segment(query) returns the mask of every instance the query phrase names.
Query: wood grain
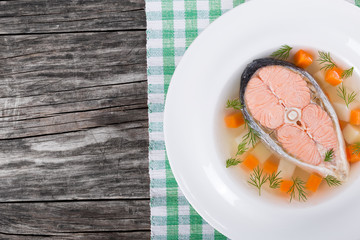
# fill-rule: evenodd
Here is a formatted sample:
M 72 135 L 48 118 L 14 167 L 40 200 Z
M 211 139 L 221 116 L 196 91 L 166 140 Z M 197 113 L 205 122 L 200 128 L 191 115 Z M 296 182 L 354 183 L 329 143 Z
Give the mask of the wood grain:
M 40 33 L 76 32 L 89 31 L 96 31 L 145 30 L 146 23 L 145 18 L 145 4 L 143 0 L 50 0 L 19 0 L 15 1 L 0 1 L 0 34 L 17 34 Z
M 4 79 L 0 85 L 0 105 L 4 107 L 0 112 L 0 164 L 1 170 L 0 201 L 37 200 L 100 198 L 148 198 L 147 153 L 147 111 L 146 99 L 147 86 L 145 72 L 145 32 L 112 33 L 90 33 L 30 36 L 2 36 L 0 42 L 5 45 L 2 64 L 0 68 Z M 29 50 L 23 51 L 25 45 Z
M 148 201 L 144 200 L 135 201 L 127 200 L 119 201 L 94 201 L 64 202 L 32 203 L 12 203 L 0 204 L 0 233 L 9 235 L 21 232 L 22 235 L 53 236 L 65 235 L 82 233 L 107 232 L 121 232 L 119 231 L 131 232 L 144 231 L 148 229 L 150 214 L 148 207 Z
M 0 239 L 150 239 L 149 183 L 148 168 L 148 124 L 147 107 L 145 7 L 144 0 L 67 0 L 18 0 L 14 1 L 0 1 L 0 182 Z
M 122 231 L 106 232 L 99 232 L 77 233 L 66 233 L 55 235 L 37 235 L 15 234 L 0 234 L 0 239 L 5 240 L 41 240 L 45 239 L 60 240 L 77 240 L 81 239 L 90 240 L 119 240 L 117 239 L 126 240 L 139 240 L 150 239 L 150 231 L 132 231 L 126 232 Z
M 37 35 L 13 36 L 0 36 L 0 49 L 2 49 L 0 60 L 0 77 L 4 80 L 0 82 L 0 97 L 14 97 L 19 96 L 24 97 L 57 92 L 64 90 L 70 91 L 89 87 L 129 83 L 146 80 L 146 37 L 144 31 L 136 31 L 134 32 L 79 33 L 50 35 L 42 34 Z
M 147 174 L 148 170 L 147 155 L 146 122 L 138 121 L 138 122 L 102 127 L 63 134 L 58 134 L 32 138 L 8 140 L 3 142 L 0 146 L 0 166 L 1 170 L 0 175 L 0 197 L 0 201 L 38 201 L 86 199 L 101 199 L 148 198 L 149 194 L 148 186 L 149 182 Z

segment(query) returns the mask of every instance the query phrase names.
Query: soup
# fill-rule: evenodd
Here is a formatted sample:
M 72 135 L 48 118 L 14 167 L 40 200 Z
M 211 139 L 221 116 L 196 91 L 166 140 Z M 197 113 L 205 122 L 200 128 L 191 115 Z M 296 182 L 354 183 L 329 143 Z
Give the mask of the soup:
M 322 191 L 326 191 L 338 187 L 346 182 L 350 174 L 349 169 L 354 164 L 360 160 L 360 98 L 357 94 L 360 89 L 359 78 L 355 74 L 354 67 L 345 65 L 330 53 L 308 48 L 293 48 L 285 45 L 272 54 L 270 58 L 258 59 L 248 65 L 243 74 L 241 84 L 240 99 L 229 95 L 224 113 L 224 122 L 227 128 L 227 137 L 229 141 L 229 157 L 225 163 L 227 168 L 239 168 L 238 174 L 244 175 L 242 179 L 260 195 L 264 191 L 283 198 L 287 198 L 291 201 L 305 201 Z

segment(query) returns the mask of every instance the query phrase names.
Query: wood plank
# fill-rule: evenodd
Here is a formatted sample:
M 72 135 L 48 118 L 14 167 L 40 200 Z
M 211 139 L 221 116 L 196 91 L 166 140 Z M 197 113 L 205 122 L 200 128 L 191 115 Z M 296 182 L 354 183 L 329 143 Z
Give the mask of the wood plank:
M 10 140 L 2 141 L 0 145 L 0 182 L 0 201 L 38 200 L 71 199 L 99 199 L 148 198 L 149 190 L 147 148 L 148 144 L 147 121 L 139 121 L 122 124 L 117 124 L 110 126 L 78 131 L 64 134 L 47 135 L 40 137 Z M 145 110 L 143 115 L 147 114 Z
M 79 233 L 63 234 L 60 236 L 53 236 L 31 235 L 25 235 L 13 234 L 15 235 L 1 234 L 0 232 L 0 239 L 5 240 L 41 240 L 43 239 L 62 240 L 107 240 L 111 239 L 132 240 L 136 239 L 137 240 L 146 240 L 150 239 L 150 231 L 137 231 L 133 232 L 117 232 L 83 233 Z
M 105 33 L 58 34 L 54 35 L 42 34 L 36 35 L 0 36 L 0 45 L 2 52 L 0 63 L 0 109 L 0 181 L 0 201 L 24 201 L 82 199 L 100 199 L 149 198 L 148 158 L 148 133 L 146 67 L 145 32 L 109 32 Z
M 84 31 L 100 31 L 119 30 L 140 29 L 144 30 L 146 26 L 144 9 L 145 5 L 144 0 L 89 0 L 83 1 L 55 0 L 50 1 L 46 0 L 18 0 L 16 1 L 0 1 L 0 34 L 37 33 L 75 32 Z
M 0 3 L 0 121 L 0 202 L 0 239 L 150 239 L 149 185 L 148 168 L 148 126 L 147 107 L 145 13 L 143 0 L 90 0 L 86 1 L 44 0 L 28 0 L 4 1 Z
M 99 235 L 111 232 L 117 233 L 122 231 L 127 232 L 150 231 L 150 214 L 148 201 L 144 200 L 140 201 L 122 200 L 124 201 L 103 201 L 59 202 L 37 203 L 5 203 L 0 204 L 0 233 L 4 235 L 53 236 L 60 236 L 62 237 L 75 235 L 84 236 L 88 234 Z
M 38 95 L 45 92 L 56 92 L 64 90 L 71 91 L 75 89 L 97 86 L 110 85 L 146 80 L 146 36 L 144 31 L 134 32 L 83 33 L 75 34 L 67 34 L 47 35 L 47 34 L 20 36 L 0 36 L 0 46 L 1 50 L 0 65 L 0 76 L 2 80 L 0 83 L 0 96 L 3 97 L 29 96 Z
M 5 108 L 0 111 L 0 140 L 5 140 L 69 132 L 115 124 L 122 124 L 135 121 L 147 121 L 146 90 L 147 86 L 146 82 L 138 82 L 129 84 L 89 88 L 71 91 L 67 91 L 51 94 L 43 94 L 39 96 L 27 97 L 4 98 L 0 99 L 0 105 L 5 106 L 11 106 Z M 53 104 L 46 102 L 54 100 Z M 144 128 L 148 125 L 143 124 Z
M 0 139 L 17 138 L 72 131 L 85 128 L 100 126 L 127 121 L 146 120 L 142 115 L 133 114 L 131 120 L 123 110 L 140 109 L 146 108 L 147 94 L 145 48 L 145 32 L 128 32 L 126 33 L 98 33 L 49 35 L 29 36 L 12 36 L 0 37 L 0 47 L 4 49 L 3 58 L 0 62 L 0 77 L 4 81 L 0 81 L 0 106 L 2 106 L 0 113 Z

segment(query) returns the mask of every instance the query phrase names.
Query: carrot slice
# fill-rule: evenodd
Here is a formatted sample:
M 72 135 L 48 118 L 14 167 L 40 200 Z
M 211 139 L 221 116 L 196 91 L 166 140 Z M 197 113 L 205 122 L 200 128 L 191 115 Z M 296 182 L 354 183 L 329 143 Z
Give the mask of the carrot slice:
M 354 163 L 360 161 L 360 154 L 355 154 L 353 151 L 353 147 L 351 144 L 349 147 L 348 145 L 346 149 L 347 157 L 347 158 L 350 163 Z
M 290 189 L 293 184 L 293 181 L 289 180 L 282 180 L 281 184 L 280 185 L 280 191 L 284 193 L 288 193 Z
M 241 112 L 237 112 L 226 116 L 224 119 L 225 123 L 228 128 L 237 128 L 242 125 L 244 124 L 244 120 L 243 116 Z
M 343 70 L 337 67 L 333 67 L 333 68 L 326 71 L 325 77 L 325 81 L 334 86 L 336 86 L 343 82 L 341 76 L 343 72 Z
M 329 100 L 330 101 L 331 101 L 330 96 L 328 93 L 324 91 L 324 93 Z
M 274 172 L 276 172 L 278 167 L 276 163 L 275 163 L 270 159 L 269 159 L 265 161 L 263 166 L 263 170 L 265 173 L 272 174 Z
M 245 158 L 242 164 L 242 165 L 246 167 L 247 169 L 252 170 L 257 166 L 258 166 L 259 162 L 259 161 L 254 155 L 250 154 L 248 154 Z
M 350 123 L 354 125 L 360 125 L 360 109 L 354 109 L 356 110 L 352 110 L 350 114 Z
M 305 186 L 305 188 L 309 190 L 309 191 L 316 192 L 322 180 L 322 177 L 317 174 L 313 173 L 315 174 L 311 174 Z
M 352 152 L 351 146 L 346 146 L 346 151 L 347 159 L 350 163 L 351 154 L 351 150 Z
M 339 124 L 341 129 L 342 130 L 346 127 L 348 123 L 345 121 L 339 120 Z
M 296 66 L 303 68 L 305 68 L 312 64 L 313 60 L 313 58 L 311 54 L 301 49 L 294 55 L 294 62 Z

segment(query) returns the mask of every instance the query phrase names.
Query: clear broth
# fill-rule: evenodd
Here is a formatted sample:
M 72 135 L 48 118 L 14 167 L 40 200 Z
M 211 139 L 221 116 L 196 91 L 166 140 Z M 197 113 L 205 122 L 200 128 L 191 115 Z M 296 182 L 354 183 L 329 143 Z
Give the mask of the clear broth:
M 240 77 L 246 65 L 240 66 L 238 70 L 228 82 L 217 107 L 217 113 L 216 120 L 218 124 L 216 124 L 219 128 L 215 130 L 216 138 L 219 139 L 219 152 L 224 162 L 223 165 L 225 166 L 226 159 L 235 156 L 237 148 L 236 138 L 244 132 L 244 126 L 234 129 L 226 128 L 223 120 L 224 116 L 236 110 L 225 109 L 227 99 L 234 99 L 239 97 Z M 301 202 L 301 206 L 307 206 L 321 203 L 345 190 L 347 186 L 357 178 L 360 167 L 359 163 L 354 163 L 350 165 L 350 176 L 347 182 L 338 187 L 329 187 L 324 180 L 315 194 L 308 191 L 308 201 L 305 203 Z M 330 103 L 344 101 L 337 96 L 336 87 L 324 84 L 318 77 L 325 76 L 324 71 L 320 70 L 321 67 L 316 60 L 318 57 L 318 50 L 307 47 L 294 47 L 291 52 L 287 61 L 292 62 L 293 56 L 300 48 L 312 54 L 314 58 L 313 63 L 306 69 L 318 82 L 321 87 L 329 96 Z M 247 183 L 251 172 L 240 165 L 226 169 L 232 177 L 234 181 L 238 182 L 240 187 L 245 188 L 249 191 L 249 194 L 258 194 L 258 190 Z M 358 94 L 354 102 L 350 105 L 350 109 L 360 108 L 360 78 L 358 70 L 355 65 L 352 77 L 344 80 L 344 85 L 350 92 L 353 91 Z M 289 195 L 283 194 L 277 189 L 272 189 L 268 187 L 268 183 L 263 185 L 266 186 L 262 188 L 262 198 L 266 198 L 273 203 L 289 203 Z M 333 60 L 341 69 L 346 69 L 352 66 L 350 62 L 348 65 L 344 58 L 331 54 Z M 307 172 L 297 166 L 292 177 L 299 177 L 306 182 L 311 173 Z M 254 59 L 269 56 L 273 50 L 270 50 L 263 55 L 258 55 L 248 61 L 249 63 Z M 271 157 L 274 162 L 279 163 L 279 158 L 276 153 L 269 149 L 272 153 Z M 294 199 L 292 204 L 296 206 L 298 200 Z M 247 153 L 243 153 L 242 158 L 246 157 Z

